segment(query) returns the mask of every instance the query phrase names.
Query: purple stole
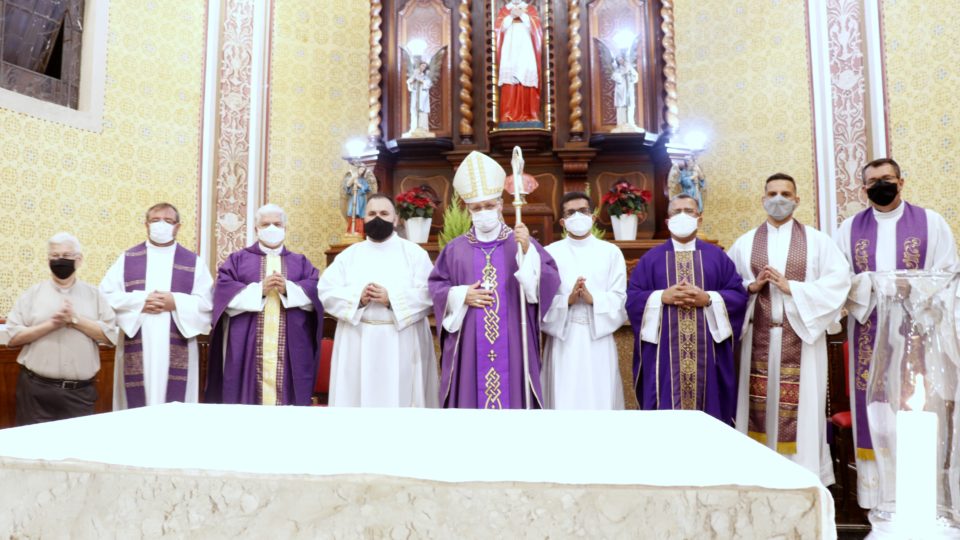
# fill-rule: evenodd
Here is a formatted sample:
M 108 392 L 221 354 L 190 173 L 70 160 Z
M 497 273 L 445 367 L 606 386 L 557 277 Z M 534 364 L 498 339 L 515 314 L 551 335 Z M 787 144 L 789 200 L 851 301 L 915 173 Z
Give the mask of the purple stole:
M 667 326 L 669 337 L 667 341 L 671 387 L 670 391 L 671 405 L 666 407 L 660 400 L 664 390 L 657 388 L 657 409 L 705 410 L 706 381 L 707 369 L 700 370 L 700 358 L 704 359 L 704 366 L 711 361 L 715 361 L 716 356 L 704 313 L 704 309 L 666 305 L 661 324 Z M 702 250 L 682 251 L 669 250 L 665 253 L 667 282 L 665 289 L 683 281 L 704 289 Z M 664 346 L 665 341 L 662 336 L 657 349 Z M 663 350 L 658 350 L 658 357 L 663 359 Z M 656 378 L 659 386 L 659 373 Z
M 766 423 L 770 338 L 771 329 L 775 326 L 772 322 L 771 284 L 767 284 L 758 294 L 754 310 L 749 390 L 748 434 L 763 443 L 767 442 Z M 777 451 L 786 454 L 796 454 L 796 445 L 802 348 L 802 343 L 784 313 L 782 322 L 776 325 L 782 327 L 779 388 Z M 793 281 L 805 281 L 806 274 L 807 246 L 805 228 L 797 220 L 793 220 L 791 238 L 784 275 L 786 279 Z M 753 240 L 751 258 L 751 269 L 756 277 L 768 266 L 768 229 L 765 223 L 758 228 Z
M 875 308 L 864 325 L 854 320 L 854 334 L 850 344 L 854 360 L 855 380 L 855 406 L 857 438 L 856 458 L 864 460 L 875 460 L 866 409 L 866 391 L 869 380 L 869 370 L 873 356 L 876 337 L 877 314 Z M 903 201 L 904 211 L 896 226 L 896 270 L 918 270 L 924 267 L 927 249 L 927 223 L 925 210 Z M 854 273 L 876 271 L 877 223 L 872 209 L 868 208 L 855 216 L 851 231 L 851 249 Z
M 473 249 L 473 259 L 474 279 L 481 282 L 481 287 L 493 291 L 493 305 L 483 308 L 483 316 L 475 317 L 477 388 L 477 402 L 484 409 L 510 409 L 509 336 L 506 328 L 501 328 L 500 321 L 508 321 L 508 300 L 500 301 L 501 285 L 513 276 L 508 272 L 502 246 L 509 236 L 510 229 L 502 226 L 500 234 L 496 240 L 486 243 L 478 241 L 471 230 L 466 236 Z
M 143 351 L 142 332 L 138 331 L 132 338 L 125 340 L 123 366 L 126 396 L 128 408 L 143 407 L 146 403 L 144 381 Z M 170 356 L 166 396 L 166 402 L 185 401 L 188 370 L 188 341 L 180 332 L 171 314 L 170 335 Z M 147 263 L 147 248 L 144 242 L 125 252 L 124 267 L 124 286 L 126 292 L 141 291 L 145 290 Z M 197 255 L 177 243 L 171 280 L 171 292 L 190 294 L 193 288 Z

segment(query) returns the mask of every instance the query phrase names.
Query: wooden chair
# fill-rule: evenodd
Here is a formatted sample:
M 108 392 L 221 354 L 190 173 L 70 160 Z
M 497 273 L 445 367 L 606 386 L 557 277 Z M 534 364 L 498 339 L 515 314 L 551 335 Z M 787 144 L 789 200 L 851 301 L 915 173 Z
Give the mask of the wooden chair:
M 333 346 L 333 339 L 324 337 L 321 341 L 319 355 L 318 370 L 312 400 L 312 405 L 317 406 L 328 406 L 330 376 Z

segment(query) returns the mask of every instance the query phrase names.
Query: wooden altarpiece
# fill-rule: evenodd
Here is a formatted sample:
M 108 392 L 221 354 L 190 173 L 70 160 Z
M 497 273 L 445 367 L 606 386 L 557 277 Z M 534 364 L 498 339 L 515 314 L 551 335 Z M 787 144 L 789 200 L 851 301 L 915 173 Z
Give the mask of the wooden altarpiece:
M 523 214 L 534 235 L 546 244 L 560 236 L 559 207 L 563 193 L 588 188 L 595 203 L 621 178 L 653 193 L 653 200 L 639 227 L 638 241 L 622 245 L 628 258 L 634 258 L 657 238 L 666 238 L 665 219 L 668 173 L 674 160 L 686 157 L 690 152 L 667 143 L 677 128 L 672 0 L 372 0 L 369 147 L 363 161 L 374 168 L 382 192 L 392 195 L 422 184 L 432 186 L 445 206 L 450 200 L 455 169 L 471 150 L 483 151 L 501 163 L 508 172 L 511 150 L 516 144 L 523 148 L 527 172 L 536 178 L 540 186 L 529 198 Z M 437 80 L 429 91 L 429 130 L 435 137 L 407 137 L 411 114 L 407 47 L 418 39 L 425 59 L 443 49 Z M 628 58 L 636 74 L 632 115 L 635 132 L 617 132 L 616 89 L 607 55 Z M 508 80 L 519 81 L 524 75 L 516 75 L 523 54 L 536 58 L 539 105 L 524 108 L 508 87 Z M 520 32 L 507 39 L 508 25 L 514 18 L 523 23 L 529 43 Z M 435 213 L 432 234 L 438 233 L 442 226 L 442 207 Z M 604 209 L 598 220 L 611 238 L 609 217 Z M 532 111 L 534 117 L 515 120 L 517 110 Z

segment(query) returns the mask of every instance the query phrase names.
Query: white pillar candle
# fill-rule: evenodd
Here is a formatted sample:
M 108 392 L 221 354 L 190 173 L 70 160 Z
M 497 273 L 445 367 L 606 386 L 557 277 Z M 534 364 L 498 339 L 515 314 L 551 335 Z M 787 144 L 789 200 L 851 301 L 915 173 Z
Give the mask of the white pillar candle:
M 923 411 L 925 396 L 923 376 L 917 375 L 914 394 L 906 402 L 911 410 L 902 410 L 897 412 L 896 421 L 896 521 L 898 526 L 915 530 L 922 530 L 932 526 L 936 523 L 937 505 L 937 450 L 938 420 L 935 413 Z

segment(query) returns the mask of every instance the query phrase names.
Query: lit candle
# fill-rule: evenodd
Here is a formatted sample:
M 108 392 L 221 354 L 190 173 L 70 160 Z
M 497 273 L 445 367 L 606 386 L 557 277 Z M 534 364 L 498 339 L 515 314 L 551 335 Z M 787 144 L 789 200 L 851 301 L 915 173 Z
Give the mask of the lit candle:
M 914 393 L 906 402 L 910 410 L 898 410 L 896 418 L 896 510 L 895 519 L 900 530 L 922 530 L 933 526 L 936 522 L 937 508 L 936 504 L 937 496 L 936 480 L 938 421 L 936 413 L 924 411 L 925 393 L 923 375 L 917 375 Z

